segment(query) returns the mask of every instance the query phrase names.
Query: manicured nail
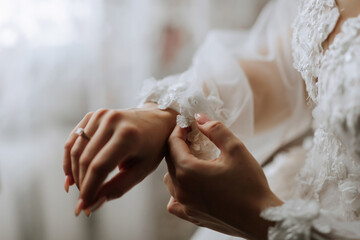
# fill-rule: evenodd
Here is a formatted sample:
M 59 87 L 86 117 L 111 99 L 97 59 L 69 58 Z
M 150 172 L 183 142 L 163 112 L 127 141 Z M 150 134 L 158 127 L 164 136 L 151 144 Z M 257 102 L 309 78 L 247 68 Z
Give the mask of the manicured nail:
M 85 215 L 88 217 L 90 217 L 91 213 L 91 209 L 87 208 L 89 209 L 84 210 Z
M 99 199 L 93 206 L 88 208 L 85 211 L 84 209 L 85 214 L 89 217 L 91 214 L 92 213 L 96 211 L 98 209 L 107 201 L 106 197 L 103 197 Z
M 204 114 L 196 113 L 194 116 L 198 123 L 198 124 L 202 125 L 211 120 L 205 115 Z
M 67 193 L 69 192 L 69 177 L 67 174 L 65 178 L 64 188 Z
M 72 186 L 75 182 L 72 176 L 68 175 L 69 179 L 69 185 Z
M 77 203 L 77 205 L 75 211 L 75 216 L 79 216 L 79 215 L 84 207 L 85 205 L 85 203 L 83 199 L 79 199 Z

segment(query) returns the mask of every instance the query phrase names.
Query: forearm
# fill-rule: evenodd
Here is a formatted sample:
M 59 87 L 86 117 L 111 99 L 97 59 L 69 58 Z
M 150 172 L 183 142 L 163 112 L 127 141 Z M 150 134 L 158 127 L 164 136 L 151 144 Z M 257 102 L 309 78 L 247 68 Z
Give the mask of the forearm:
M 269 190 L 265 197 L 258 198 L 254 200 L 247 204 L 248 208 L 245 210 L 249 212 L 242 212 L 234 217 L 234 225 L 238 229 L 243 229 L 235 236 L 244 237 L 244 230 L 247 234 L 249 239 L 256 240 L 264 240 L 268 239 L 268 234 L 269 228 L 274 226 L 275 222 L 267 220 L 261 217 L 261 212 L 270 207 L 281 206 L 283 203 L 277 196 L 270 191 Z M 234 214 L 236 211 L 229 212 L 230 214 Z M 248 216 L 245 218 L 242 216 Z

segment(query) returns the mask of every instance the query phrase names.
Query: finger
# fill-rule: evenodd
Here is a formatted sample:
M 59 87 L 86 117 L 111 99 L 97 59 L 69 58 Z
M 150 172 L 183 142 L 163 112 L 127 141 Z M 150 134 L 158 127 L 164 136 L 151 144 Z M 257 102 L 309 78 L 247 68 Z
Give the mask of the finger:
M 185 210 L 184 206 L 178 202 L 172 197 L 171 197 L 168 203 L 167 208 L 168 212 L 169 212 L 174 215 L 185 220 L 190 221 L 190 220 L 187 215 L 186 215 L 184 210 Z
M 80 199 L 82 199 L 87 203 L 91 203 L 94 199 L 98 191 L 105 180 L 108 174 L 114 169 L 122 162 L 126 160 L 132 151 L 131 147 L 129 146 L 129 142 L 119 139 L 114 135 L 109 141 L 100 151 L 95 157 L 93 161 L 90 164 L 84 178 L 80 192 Z
M 138 170 L 140 169 L 135 168 L 131 168 L 129 169 L 123 170 L 116 175 L 110 180 L 103 185 L 99 190 L 98 194 L 97 195 L 97 199 L 102 199 L 106 198 L 108 201 L 111 200 L 119 198 L 125 194 L 127 192 L 133 187 L 139 183 L 145 178 L 147 174 L 144 172 Z
M 94 204 L 89 206 L 85 209 L 84 210 L 84 214 L 85 212 L 86 216 L 90 217 L 91 213 L 95 212 L 97 210 L 103 206 L 103 204 L 107 202 L 107 200 L 104 196 L 103 198 L 98 199 Z
M 71 161 L 72 175 L 75 183 L 78 188 L 80 188 L 78 176 L 79 168 L 79 163 L 78 159 L 80 158 L 82 152 L 86 145 L 89 140 L 82 137 L 78 137 L 78 138 L 75 142 L 71 151 Z
M 169 173 L 166 173 L 163 180 L 165 184 L 166 185 L 169 192 L 171 196 L 175 197 L 177 195 L 175 195 L 176 193 L 174 184 L 172 179 L 171 178 Z
M 82 153 L 79 160 L 79 186 L 81 186 L 87 170 L 89 165 L 96 155 L 105 145 L 110 139 L 111 138 L 113 133 L 113 129 L 109 128 L 107 124 L 102 124 L 95 133 L 94 135 L 89 142 L 83 147 L 85 148 Z
M 196 114 L 195 117 L 196 118 L 199 130 L 215 144 L 221 151 L 225 151 L 226 152 L 230 151 L 234 145 L 234 143 L 236 144 L 241 141 L 224 125 L 221 122 L 217 121 L 213 121 L 207 118 L 207 116 L 202 114 Z
M 167 166 L 169 175 L 172 177 L 174 177 L 176 172 L 174 164 L 171 159 L 169 151 L 166 151 L 165 155 L 165 159 Z
M 184 165 L 186 161 L 191 160 L 195 158 L 191 153 L 189 147 L 186 142 L 187 134 L 187 130 L 179 127 L 180 126 L 176 126 L 169 138 L 168 141 L 169 152 L 169 156 L 166 160 L 170 162 L 170 164 L 167 164 L 171 166 L 173 164 L 175 168 L 175 173 L 177 167 L 185 167 L 182 165 Z M 168 173 L 171 173 L 174 178 L 173 171 L 173 169 Z
M 71 150 L 71 160 L 72 174 L 75 182 L 78 187 L 79 188 L 80 188 L 79 175 L 79 160 L 86 146 L 93 139 L 88 139 L 84 137 L 80 136 L 76 140 Z M 88 122 L 88 123 L 84 129 L 84 132 L 90 137 L 94 135 L 97 130 L 102 118 L 107 111 L 108 110 L 102 109 L 100 110 L 99 110 L 94 114 L 92 116 Z
M 197 221 L 196 221 L 187 215 L 185 210 L 185 206 L 178 202 L 172 197 L 171 197 L 168 203 L 167 208 L 168 212 L 184 220 L 197 224 Z
M 92 112 L 87 114 L 85 116 L 80 122 L 72 131 L 66 141 L 64 148 L 63 168 L 63 169 L 66 176 L 66 181 L 65 188 L 68 188 L 67 184 L 72 185 L 74 182 L 72 174 L 71 160 L 71 156 L 70 152 L 78 136 L 75 131 L 79 128 L 84 128 L 87 124 L 93 114 Z

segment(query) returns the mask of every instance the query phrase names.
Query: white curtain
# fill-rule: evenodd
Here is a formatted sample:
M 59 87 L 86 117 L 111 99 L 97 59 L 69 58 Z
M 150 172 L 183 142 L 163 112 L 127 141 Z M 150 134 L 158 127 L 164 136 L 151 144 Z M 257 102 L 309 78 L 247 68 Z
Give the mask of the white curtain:
M 63 144 L 69 132 L 86 112 L 100 108 L 124 108 L 136 106 L 138 90 L 143 79 L 152 76 L 158 78 L 186 69 L 196 48 L 200 45 L 209 29 L 216 28 L 241 28 L 250 26 L 265 0 L 107 0 L 0 0 L 0 209 L 0 239 L 16 240 L 21 239 L 148 239 L 188 239 L 195 228 L 166 213 L 167 194 L 161 179 L 165 170 L 163 166 L 154 174 L 121 199 L 108 204 L 89 219 L 83 216 L 75 218 L 73 213 L 78 192 L 74 188 L 67 196 L 63 190 L 62 155 Z

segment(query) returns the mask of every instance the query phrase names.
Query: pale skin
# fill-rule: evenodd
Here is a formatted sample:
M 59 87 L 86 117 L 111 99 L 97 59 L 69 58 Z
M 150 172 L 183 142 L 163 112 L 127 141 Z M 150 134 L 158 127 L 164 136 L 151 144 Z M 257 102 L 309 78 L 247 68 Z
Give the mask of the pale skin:
M 251 239 L 266 239 L 268 227 L 274 224 L 263 220 L 259 215 L 261 211 L 268 207 L 283 204 L 270 189 L 262 169 L 240 140 L 235 137 L 228 129 L 219 122 L 213 121 L 202 115 L 198 115 L 198 128 L 215 143 L 221 151 L 219 158 L 209 161 L 203 161 L 190 154 L 186 141 L 186 130 L 175 126 L 176 112 L 172 110 L 160 110 L 155 103 L 147 103 L 142 108 L 127 110 L 109 110 L 105 109 L 87 114 L 79 124 L 74 128 L 65 144 L 65 149 L 63 165 L 66 177 L 65 182 L 65 189 L 74 184 L 79 188 L 80 192 L 75 214 L 78 215 L 83 209 L 87 215 L 101 206 L 104 202 L 121 197 L 121 196 L 155 170 L 167 152 L 166 158 L 169 171 L 164 180 L 172 197 L 168 205 L 168 211 L 177 216 L 200 226 L 204 226 L 231 235 L 245 237 Z M 275 122 L 285 116 L 275 114 L 278 108 L 282 108 L 281 101 L 278 97 L 277 90 L 271 87 L 265 76 L 261 75 L 256 69 L 272 67 L 259 62 L 242 60 L 241 64 L 247 75 L 254 92 L 255 112 L 255 119 L 259 131 L 267 127 L 262 119 L 269 119 Z M 337 0 L 338 8 L 342 10 L 340 19 L 333 32 L 323 44 L 324 50 L 327 50 L 337 34 L 341 31 L 341 25 L 347 18 L 357 16 L 360 11 L 360 2 L 356 0 Z M 78 136 L 75 132 L 78 127 L 82 127 L 91 138 L 90 140 Z M 118 167 L 119 173 L 109 181 L 105 182 L 107 175 Z M 266 89 L 266 94 L 262 94 L 262 89 Z
M 156 168 L 168 149 L 166 156 L 169 172 L 164 179 L 172 197 L 168 205 L 168 211 L 177 216 L 201 226 L 205 226 L 224 233 L 255 239 L 266 239 L 267 229 L 272 223 L 264 220 L 260 216 L 261 211 L 271 206 L 283 204 L 271 191 L 261 167 L 242 143 L 221 122 L 211 121 L 204 115 L 198 113 L 197 118 L 200 130 L 222 151 L 220 157 L 211 161 L 204 161 L 191 155 L 186 142 L 186 129 L 174 128 L 177 113 L 171 110 L 164 111 L 157 109 L 156 104 L 148 103 L 141 109 L 137 109 L 121 111 L 103 110 L 87 114 L 70 135 L 65 146 L 64 169 L 66 176 L 65 187 L 67 191 L 70 184 L 75 183 L 81 191 L 75 212 L 77 216 L 83 209 L 87 215 L 101 206 L 104 202 L 121 197 L 124 193 L 141 181 Z M 78 127 L 82 127 L 88 135 L 92 136 L 90 141 L 85 138 L 77 136 L 75 132 Z M 115 168 L 119 168 L 119 173 L 108 182 L 104 182 L 108 174 Z M 159 142 L 164 145 L 159 147 Z
M 122 110 L 114 110 L 102 109 L 95 112 L 88 113 L 80 123 L 74 129 L 66 142 L 63 166 L 66 177 L 65 184 L 65 189 L 68 190 L 68 186 L 75 183 L 80 190 L 80 196 L 76 214 L 79 214 L 79 210 L 87 208 L 103 197 L 109 200 L 121 197 L 127 191 L 142 180 L 156 168 L 162 159 L 165 153 L 166 141 L 175 125 L 176 114 L 173 110 L 160 111 L 155 104 L 149 103 L 140 109 Z M 110 172 L 115 168 L 119 168 L 120 172 L 110 181 L 104 184 L 105 179 Z M 84 128 L 84 131 L 92 138 L 89 140 L 82 137 L 78 137 L 75 132 L 78 127 Z

